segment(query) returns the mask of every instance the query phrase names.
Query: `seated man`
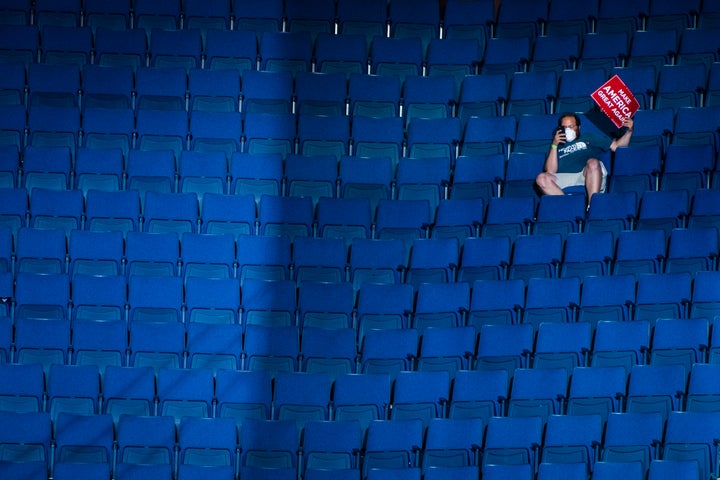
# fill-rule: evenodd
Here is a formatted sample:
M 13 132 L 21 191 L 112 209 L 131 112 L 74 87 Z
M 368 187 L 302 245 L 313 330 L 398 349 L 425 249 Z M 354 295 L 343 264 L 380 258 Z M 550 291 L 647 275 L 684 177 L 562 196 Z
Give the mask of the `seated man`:
M 628 145 L 633 131 L 633 120 L 627 117 L 623 122 L 624 132 L 619 138 L 612 140 L 608 137 L 604 137 L 591 132 L 580 135 L 580 117 L 573 113 L 565 113 L 560 118 L 544 166 L 544 171 L 536 177 L 536 182 L 543 194 L 554 195 L 560 195 L 564 193 L 562 189 L 573 186 L 585 186 L 589 205 L 593 193 L 605 192 L 607 171 L 604 165 L 598 158 L 601 152 L 609 150 L 614 152 L 617 147 L 623 147 Z

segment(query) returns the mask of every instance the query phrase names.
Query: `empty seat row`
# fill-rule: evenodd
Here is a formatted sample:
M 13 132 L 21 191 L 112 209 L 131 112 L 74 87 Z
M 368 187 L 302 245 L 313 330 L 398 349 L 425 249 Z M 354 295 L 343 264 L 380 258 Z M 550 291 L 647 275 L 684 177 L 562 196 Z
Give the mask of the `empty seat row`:
M 285 397 L 287 386 L 302 388 L 301 380 L 314 381 L 313 374 L 289 374 L 278 377 L 275 398 L 265 383 L 265 391 L 245 396 L 225 382 L 232 380 L 247 384 L 255 377 L 245 373 L 218 377 L 218 414 L 215 419 L 196 414 L 173 420 L 172 413 L 193 408 L 208 408 L 200 395 L 188 400 L 176 399 L 171 388 L 161 400 L 162 416 L 124 415 L 117 419 L 117 434 L 113 433 L 113 413 L 86 416 L 60 411 L 55 415 L 39 412 L 2 412 L 3 433 L 0 446 L 7 456 L 3 468 L 37 462 L 44 468 L 71 468 L 62 464 L 89 463 L 109 469 L 115 467 L 120 478 L 123 469 L 136 468 L 152 473 L 151 464 L 166 478 L 178 463 L 181 470 L 204 465 L 205 472 L 232 473 L 239 464 L 243 478 L 243 467 L 285 470 L 295 475 L 299 469 L 309 476 L 313 469 L 329 469 L 338 474 L 348 468 L 372 479 L 372 469 L 448 468 L 447 473 L 469 468 L 477 473 L 477 469 L 510 466 L 528 476 L 553 464 L 580 464 L 583 475 L 599 466 L 597 462 L 636 462 L 640 479 L 656 460 L 688 460 L 699 472 L 715 472 L 714 464 L 704 452 L 713 448 L 712 433 L 718 423 L 718 411 L 666 411 L 664 416 L 642 401 L 655 400 L 655 408 L 669 399 L 653 395 L 652 379 L 666 369 L 644 366 L 632 371 L 640 380 L 631 379 L 628 403 L 638 407 L 627 412 L 608 411 L 605 418 L 598 414 L 560 415 L 553 413 L 538 415 L 521 409 L 543 404 L 551 409 L 556 398 L 521 398 L 522 378 L 551 376 L 553 370 L 519 370 L 508 402 L 515 415 L 482 417 L 465 410 L 466 416 L 446 418 L 435 414 L 442 400 L 433 396 L 441 391 L 420 391 L 409 382 L 439 376 L 420 372 L 405 372 L 397 377 L 392 404 L 387 378 L 369 375 L 342 377 L 333 416 L 329 414 L 329 397 Z M 487 377 L 476 372 L 463 372 L 452 388 L 451 408 L 495 403 L 489 390 L 466 398 L 466 389 Z M 591 389 L 588 397 L 572 397 L 567 402 L 583 407 L 583 402 L 611 403 L 615 400 Z M 363 404 L 346 404 L 344 395 L 361 386 L 374 388 L 354 397 Z M 272 421 L 262 415 L 274 398 L 277 417 Z M 50 397 L 54 404 L 81 398 Z M 124 398 L 112 396 L 112 406 L 122 407 Z M 600 373 L 601 369 L 577 369 L 577 373 Z M 111 387 L 113 396 L 126 393 Z M 169 378 L 180 372 L 162 371 Z M 254 387 L 263 386 L 262 379 L 255 380 Z M 196 376 L 194 384 L 202 386 L 201 378 Z M 138 405 L 147 400 L 136 398 Z M 517 388 L 518 398 L 511 398 Z

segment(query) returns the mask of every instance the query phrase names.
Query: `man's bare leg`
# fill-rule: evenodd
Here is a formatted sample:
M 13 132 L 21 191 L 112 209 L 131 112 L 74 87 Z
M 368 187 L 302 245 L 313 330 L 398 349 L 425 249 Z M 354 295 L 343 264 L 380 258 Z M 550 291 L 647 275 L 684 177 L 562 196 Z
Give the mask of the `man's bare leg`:
M 554 175 L 547 173 L 540 173 L 536 178 L 536 182 L 543 194 L 548 195 L 563 195 L 564 193 L 562 189 L 558 185 L 555 180 Z
M 585 179 L 585 185 L 588 199 L 588 203 L 590 203 L 592 196 L 600 191 L 602 183 L 602 171 L 600 163 L 597 159 L 591 158 L 587 162 L 583 172 Z

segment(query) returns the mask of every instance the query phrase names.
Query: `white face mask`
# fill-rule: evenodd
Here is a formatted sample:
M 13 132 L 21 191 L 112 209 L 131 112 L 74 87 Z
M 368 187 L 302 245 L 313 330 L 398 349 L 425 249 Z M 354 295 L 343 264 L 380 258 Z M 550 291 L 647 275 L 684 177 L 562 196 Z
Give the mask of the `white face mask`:
M 575 140 L 577 136 L 575 130 L 571 128 L 565 128 L 566 142 L 571 142 Z

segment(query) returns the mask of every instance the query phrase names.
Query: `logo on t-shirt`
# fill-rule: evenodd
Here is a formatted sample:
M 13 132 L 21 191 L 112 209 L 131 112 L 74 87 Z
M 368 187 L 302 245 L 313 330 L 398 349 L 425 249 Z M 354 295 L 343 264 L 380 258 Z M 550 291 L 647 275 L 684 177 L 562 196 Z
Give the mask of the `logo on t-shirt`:
M 576 142 L 569 144 L 561 149 L 561 156 L 565 156 L 580 151 L 585 150 L 589 148 L 589 143 L 582 141 L 576 141 Z

